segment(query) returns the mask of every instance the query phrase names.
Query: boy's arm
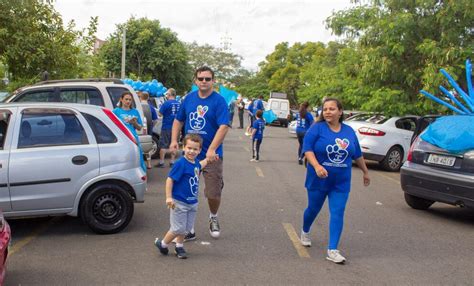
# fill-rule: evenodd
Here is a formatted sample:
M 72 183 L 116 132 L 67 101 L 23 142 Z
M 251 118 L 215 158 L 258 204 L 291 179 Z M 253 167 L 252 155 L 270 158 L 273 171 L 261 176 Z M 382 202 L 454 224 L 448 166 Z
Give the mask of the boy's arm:
M 168 207 L 169 208 L 174 209 L 175 207 L 175 206 L 174 202 L 172 198 L 173 181 L 169 176 L 166 180 L 166 188 L 165 186 L 166 192 L 166 203 Z

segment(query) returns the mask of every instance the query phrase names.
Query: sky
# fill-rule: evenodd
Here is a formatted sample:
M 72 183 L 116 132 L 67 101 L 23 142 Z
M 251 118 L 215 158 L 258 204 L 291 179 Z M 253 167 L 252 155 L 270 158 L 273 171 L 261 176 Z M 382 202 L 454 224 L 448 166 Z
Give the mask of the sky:
M 170 29 L 177 34 L 179 40 L 186 42 L 196 42 L 200 45 L 209 44 L 217 48 L 222 48 L 226 43 L 230 52 L 243 56 L 242 67 L 256 72 L 259 62 L 264 61 L 266 55 L 271 54 L 278 43 L 287 42 L 291 45 L 297 42 L 320 41 L 326 43 L 337 38 L 325 27 L 325 21 L 333 12 L 351 7 L 350 0 L 250 0 L 193 1 L 187 0 L 147 0 L 143 1 L 103 0 L 54 0 L 55 10 L 62 15 L 64 23 L 74 20 L 78 29 L 87 28 L 90 17 L 99 16 L 97 37 L 105 41 L 115 30 L 117 24 L 124 23 L 131 17 L 140 18 L 144 17 L 154 20 L 159 20 L 162 26 Z

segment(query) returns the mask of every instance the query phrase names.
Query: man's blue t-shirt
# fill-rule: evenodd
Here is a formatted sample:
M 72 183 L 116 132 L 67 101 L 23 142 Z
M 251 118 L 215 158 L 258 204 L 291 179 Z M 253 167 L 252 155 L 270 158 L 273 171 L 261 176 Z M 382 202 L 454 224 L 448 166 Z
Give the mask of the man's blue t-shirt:
M 314 121 L 314 119 L 311 113 L 310 112 L 306 112 L 306 114 L 304 118 L 301 118 L 300 114 L 299 112 L 296 116 L 297 125 L 296 130 L 297 133 L 302 133 L 306 132 Z
M 201 160 L 205 158 L 208 149 L 218 129 L 223 125 L 228 125 L 230 117 L 226 101 L 220 94 L 214 91 L 207 98 L 200 98 L 197 91 L 193 91 L 187 95 L 182 103 L 176 116 L 177 121 L 178 120 L 185 123 L 185 134 L 192 133 L 199 134 L 203 139 L 203 144 L 201 152 L 198 156 L 198 160 Z M 223 156 L 223 146 L 221 145 L 215 150 L 221 159 Z
M 263 138 L 263 132 L 265 128 L 265 121 L 259 118 L 256 120 L 255 120 L 252 126 L 252 128 L 256 130 L 255 134 L 254 134 L 252 139 L 255 140 L 262 140 Z
M 253 101 L 251 105 L 250 103 L 247 109 L 248 110 L 250 115 L 253 116 L 254 114 L 253 105 Z
M 306 133 L 303 144 L 303 153 L 310 151 L 314 152 L 317 160 L 328 172 L 328 177 L 324 178 L 319 178 L 316 173 L 312 165 L 308 163 L 305 186 L 309 190 L 313 190 L 346 192 L 350 191 L 352 165 L 352 160 L 358 159 L 362 156 L 361 149 L 356 135 L 353 129 L 349 125 L 341 124 L 341 130 L 337 133 L 331 130 L 327 122 L 323 121 L 312 125 Z
M 253 106 L 253 110 L 255 114 L 257 110 L 262 110 L 263 112 L 264 108 L 263 103 L 261 99 L 258 99 L 254 101 Z
M 136 109 L 133 108 L 129 110 L 125 110 L 119 107 L 118 107 L 113 110 L 114 114 L 121 119 L 121 120 L 125 125 L 132 133 L 138 143 L 138 135 L 135 128 L 132 124 L 125 121 L 128 118 L 136 117 L 137 118 L 137 122 L 139 125 L 143 125 L 141 117 L 139 113 Z
M 163 116 L 162 126 L 162 130 L 171 130 L 172 128 L 173 122 L 179 109 L 180 105 L 180 104 L 177 100 L 173 99 L 164 102 L 161 106 L 159 111 Z
M 194 163 L 188 161 L 184 156 L 176 161 L 169 173 L 167 176 L 173 180 L 173 184 L 172 195 L 173 199 L 189 204 L 194 204 L 198 202 L 199 178 L 201 167 L 200 163 L 196 159 Z

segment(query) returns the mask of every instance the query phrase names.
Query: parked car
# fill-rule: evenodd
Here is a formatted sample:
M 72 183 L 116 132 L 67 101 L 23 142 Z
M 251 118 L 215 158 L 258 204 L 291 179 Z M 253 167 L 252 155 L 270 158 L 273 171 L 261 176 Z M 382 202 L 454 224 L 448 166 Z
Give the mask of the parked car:
M 355 119 L 344 122 L 353 128 L 358 138 L 364 158 L 372 160 L 378 161 L 385 170 L 390 171 L 398 171 L 403 163 L 406 159 L 410 145 L 411 138 L 416 127 L 417 116 L 390 117 L 380 114 L 373 114 L 370 117 L 360 116 L 361 120 Z
M 135 138 L 118 117 L 109 109 L 92 105 L 56 103 L 14 103 L 0 105 L 0 168 L 0 206 L 6 218 L 57 215 L 79 216 L 94 232 L 106 234 L 119 232 L 127 226 L 133 215 L 135 202 L 143 202 L 147 183 L 146 173 L 140 166 L 140 154 Z
M 0 102 L 3 102 L 6 97 L 8 97 L 9 93 L 8 92 L 0 91 Z
M 290 122 L 288 126 L 288 132 L 292 135 L 296 137 L 297 136 L 296 134 L 296 130 L 297 122 L 298 121 L 294 120 Z
M 105 107 L 111 110 L 118 106 L 120 96 L 126 91 L 131 92 L 134 100 L 133 107 L 137 109 L 141 116 L 142 122 L 146 122 L 140 100 L 133 89 L 118 79 L 107 79 L 79 79 L 57 80 L 43 81 L 36 84 L 18 89 L 4 100 L 5 103 L 18 102 L 59 102 L 76 103 L 96 105 Z M 153 147 L 152 137 L 144 132 L 143 128 L 141 131 L 137 131 L 143 152 L 147 153 L 151 151 Z
M 155 123 L 153 127 L 152 134 L 152 148 L 149 153 L 152 159 L 153 158 L 154 159 L 159 158 L 159 139 L 161 135 L 162 119 L 163 118 L 159 116 L 158 120 Z M 159 110 L 161 106 L 164 102 L 164 97 L 150 97 L 150 101 L 151 103 L 154 107 L 157 114 L 159 114 Z
M 405 200 L 408 205 L 415 209 L 423 210 L 427 209 L 435 202 L 439 202 L 461 206 L 474 207 L 474 150 L 461 153 L 453 153 L 433 145 L 423 140 L 419 136 L 427 126 L 436 120 L 440 116 L 427 116 L 419 119 L 418 127 L 413 136 L 414 140 L 409 152 L 407 160 L 401 168 L 401 186 L 404 192 Z
M 8 255 L 8 249 L 11 238 L 11 232 L 9 224 L 7 222 L 4 217 L 3 213 L 0 210 L 0 285 L 3 285 L 6 273 L 6 263 Z

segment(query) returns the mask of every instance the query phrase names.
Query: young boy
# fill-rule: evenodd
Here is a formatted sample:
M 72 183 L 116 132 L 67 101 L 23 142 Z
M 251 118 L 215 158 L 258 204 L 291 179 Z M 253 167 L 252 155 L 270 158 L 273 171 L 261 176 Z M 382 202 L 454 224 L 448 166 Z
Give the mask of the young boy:
M 262 109 L 255 112 L 256 118 L 257 119 L 253 122 L 252 127 L 251 136 L 252 134 L 252 157 L 251 162 L 259 162 L 259 156 L 260 146 L 262 142 L 263 136 L 263 132 L 265 128 L 265 121 L 262 119 L 263 113 Z
M 167 255 L 169 251 L 168 246 L 176 237 L 175 255 L 182 260 L 187 258 L 186 252 L 183 246 L 184 237 L 187 232 L 190 232 L 194 224 L 198 203 L 199 178 L 200 172 L 207 164 L 207 159 L 197 161 L 196 158 L 201 151 L 203 140 L 198 134 L 187 134 L 184 139 L 184 156 L 174 163 L 166 181 L 166 203 L 170 211 L 170 228 L 162 240 L 155 238 L 155 245 L 163 255 Z

